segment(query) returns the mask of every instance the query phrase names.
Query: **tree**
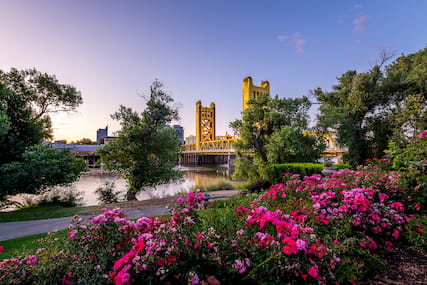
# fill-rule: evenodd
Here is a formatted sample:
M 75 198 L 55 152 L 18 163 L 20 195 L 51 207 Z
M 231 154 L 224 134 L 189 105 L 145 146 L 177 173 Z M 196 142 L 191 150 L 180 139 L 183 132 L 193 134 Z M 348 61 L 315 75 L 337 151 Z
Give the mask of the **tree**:
M 324 149 L 324 145 L 316 138 L 304 133 L 308 128 L 308 111 L 311 105 L 307 97 L 291 99 L 282 98 L 270 98 L 269 95 L 260 95 L 257 99 L 251 99 L 248 103 L 248 108 L 243 111 L 242 120 L 237 120 L 231 123 L 230 126 L 236 134 L 240 135 L 240 139 L 233 145 L 240 157 L 236 161 L 236 166 L 235 177 L 242 177 L 254 180 L 262 176 L 262 171 L 266 165 L 276 163 L 305 162 L 315 162 L 320 158 L 321 154 Z M 249 160 L 242 157 L 244 153 L 250 154 Z
M 150 88 L 150 95 L 146 104 L 146 108 L 140 115 L 130 108 L 120 106 L 119 111 L 112 115 L 112 118 L 118 120 L 122 127 L 116 140 L 100 149 L 101 159 L 107 169 L 114 171 L 127 180 L 129 188 L 127 195 L 127 200 L 135 200 L 138 192 L 142 191 L 147 187 L 151 187 L 171 181 L 179 176 L 179 172 L 174 169 L 175 163 L 178 157 L 179 146 L 179 142 L 173 130 L 165 127 L 173 120 L 178 120 L 178 111 L 170 105 L 174 101 L 173 98 L 162 90 L 162 85 L 159 81 L 155 80 Z
M 344 160 L 354 166 L 361 164 L 368 158 L 375 157 L 382 157 L 391 140 L 407 143 L 408 139 L 423 130 L 427 123 L 426 85 L 427 77 L 427 48 L 415 54 L 400 57 L 391 65 L 384 68 L 384 63 L 392 57 L 388 54 L 383 52 L 380 62 L 374 66 L 367 72 L 359 73 L 353 70 L 348 71 L 338 78 L 338 84 L 333 86 L 331 92 L 326 92 L 319 88 L 312 91 L 321 105 L 318 120 L 318 127 L 324 131 L 337 130 L 337 142 L 348 147 L 348 152 L 344 156 Z
M 7 91 L 1 83 L 0 85 L 0 133 L 0 137 L 8 133 L 11 124 L 9 116 L 7 114 L 7 109 L 6 102 L 2 100 L 1 99 L 2 98 L 4 97 L 2 94 Z
M 0 70 L 0 101 L 2 104 L 10 123 L 10 127 L 7 132 L 0 136 L 0 164 L 19 160 L 27 147 L 41 143 L 43 139 L 51 138 L 51 122 L 48 114 L 54 112 L 75 110 L 82 101 L 81 93 L 73 86 L 59 83 L 55 76 L 40 72 L 34 69 L 24 70 L 19 71 L 13 68 L 8 72 L 4 72 Z
M 72 183 L 80 177 L 80 173 L 87 167 L 83 159 L 74 157 L 67 151 L 62 151 L 56 150 L 47 146 L 37 145 L 27 148 L 23 154 L 21 160 L 0 165 L 0 200 L 2 200 L 8 195 L 14 195 L 19 193 L 38 194 L 42 191 L 52 186 Z
M 83 138 L 81 139 L 76 141 L 72 141 L 71 144 L 87 145 L 96 145 L 97 143 L 88 138 Z
M 393 103 L 394 107 L 390 117 L 393 122 L 393 134 L 392 141 L 400 145 L 404 145 L 415 139 L 418 134 L 427 128 L 427 47 L 415 53 L 405 56 L 403 55 L 396 59 L 391 65 L 386 67 L 386 87 L 388 92 L 392 93 L 394 98 Z
M 48 113 L 74 110 L 82 101 L 80 93 L 72 86 L 59 83 L 55 76 L 42 73 L 34 69 L 20 71 L 12 68 L 9 72 L 0 71 L 0 197 L 0 201 L 8 195 L 12 195 L 20 193 L 38 193 L 44 189 L 57 184 L 69 183 L 78 178 L 80 173 L 84 168 L 84 162 L 74 159 L 69 153 L 64 154 L 40 145 L 43 139 L 51 138 L 51 122 Z

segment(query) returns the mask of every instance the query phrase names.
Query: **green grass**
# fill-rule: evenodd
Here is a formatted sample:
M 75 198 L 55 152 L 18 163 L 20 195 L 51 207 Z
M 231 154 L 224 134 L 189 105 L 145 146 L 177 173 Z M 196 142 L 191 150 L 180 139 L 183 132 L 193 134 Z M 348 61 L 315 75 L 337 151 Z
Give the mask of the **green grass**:
M 45 247 L 44 243 L 39 240 L 48 236 L 47 232 L 42 234 L 38 234 L 22 237 L 12 239 L 4 241 L 0 241 L 0 245 L 4 247 L 4 251 L 0 255 L 0 260 L 19 256 L 25 253 L 31 254 L 36 252 L 40 248 Z M 59 243 L 61 239 L 66 238 L 68 231 L 66 230 L 58 231 L 54 238 L 59 238 Z
M 66 217 L 70 217 L 76 215 L 88 215 L 94 213 L 99 212 L 102 207 L 98 206 L 80 207 L 72 207 L 54 206 L 51 205 L 47 206 L 39 206 L 17 209 L 19 210 L 8 212 L 0 212 L 0 222 L 7 222 L 22 221 L 35 220 L 55 218 Z

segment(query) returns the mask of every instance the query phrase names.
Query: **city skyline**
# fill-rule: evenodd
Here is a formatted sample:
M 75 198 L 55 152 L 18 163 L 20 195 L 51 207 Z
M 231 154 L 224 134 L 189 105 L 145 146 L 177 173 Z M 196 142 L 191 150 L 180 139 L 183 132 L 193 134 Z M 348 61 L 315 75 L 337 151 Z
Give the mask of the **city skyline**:
M 119 129 L 119 124 L 109 117 L 121 104 L 141 112 L 145 103 L 141 97 L 148 94 L 150 85 L 157 77 L 176 101 L 182 119 L 171 124 L 183 125 L 186 137 L 195 133 L 195 103 L 200 99 L 204 107 L 215 102 L 217 134 L 232 133 L 227 124 L 240 117 L 242 80 L 249 75 L 257 86 L 263 80 L 270 81 L 271 95 L 294 98 L 309 94 L 309 90 L 320 87 L 329 91 L 339 75 L 352 68 L 363 73 L 377 62 L 382 50 L 396 51 L 396 55 L 413 53 L 425 47 L 427 35 L 423 14 L 427 7 L 427 2 L 415 1 L 268 1 L 67 1 L 22 1 L 2 0 L 0 4 L 0 24 L 2 28 L 2 43 L 0 47 L 0 69 L 7 71 L 14 67 L 21 69 L 33 68 L 56 76 L 61 83 L 71 84 L 81 91 L 84 102 L 74 114 L 51 114 L 55 139 L 77 140 L 83 138 L 95 139 L 97 130 L 107 125 L 111 134 Z

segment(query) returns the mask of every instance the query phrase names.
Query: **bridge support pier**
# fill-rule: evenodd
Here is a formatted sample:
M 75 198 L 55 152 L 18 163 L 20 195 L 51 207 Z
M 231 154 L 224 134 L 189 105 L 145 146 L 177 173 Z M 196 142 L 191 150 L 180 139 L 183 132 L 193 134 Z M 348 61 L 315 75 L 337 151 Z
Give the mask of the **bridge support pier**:
M 211 165 L 222 165 L 226 164 L 230 165 L 235 158 L 235 155 L 211 155 L 191 154 L 182 154 L 182 156 L 180 160 L 180 165 L 187 166 Z

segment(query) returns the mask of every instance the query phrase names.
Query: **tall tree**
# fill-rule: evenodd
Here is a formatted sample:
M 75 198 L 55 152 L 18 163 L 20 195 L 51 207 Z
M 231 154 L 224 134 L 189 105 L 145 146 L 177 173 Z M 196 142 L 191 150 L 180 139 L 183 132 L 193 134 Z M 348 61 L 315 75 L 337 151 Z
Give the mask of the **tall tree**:
M 388 54 L 382 53 L 380 62 L 366 72 L 358 73 L 353 70 L 348 71 L 338 78 L 338 83 L 332 87 L 332 91 L 326 92 L 319 88 L 313 91 L 318 101 L 322 104 L 318 118 L 318 127 L 324 130 L 337 130 L 337 142 L 348 147 L 348 152 L 344 156 L 344 160 L 354 166 L 361 164 L 368 158 L 384 156 L 384 151 L 391 139 L 405 143 L 408 139 L 421 131 L 427 125 L 427 102 L 426 98 L 427 66 L 427 48 L 414 54 L 400 57 L 391 65 L 384 68 L 384 63 L 392 57 Z
M 304 133 L 308 128 L 308 111 L 311 105 L 307 97 L 297 98 L 279 98 L 278 96 L 271 98 L 267 95 L 260 95 L 257 99 L 251 99 L 248 103 L 248 108 L 243 111 L 241 120 L 237 120 L 230 123 L 230 126 L 241 138 L 233 145 L 238 154 L 250 154 L 249 160 L 241 156 L 236 161 L 236 167 L 235 176 L 241 176 L 253 180 L 262 176 L 262 170 L 268 164 L 276 163 L 299 162 L 313 162 L 319 159 L 325 146 L 316 138 Z
M 0 135 L 0 164 L 22 159 L 22 154 L 27 147 L 40 143 L 44 139 L 50 138 L 52 133 L 49 113 L 55 112 L 75 110 L 82 101 L 81 93 L 73 86 L 59 83 L 55 76 L 40 72 L 34 69 L 24 70 L 18 70 L 13 68 L 8 72 L 0 71 L 0 102 L 2 103 L 3 109 L 10 123 L 8 131 Z
M 172 97 L 162 90 L 162 85 L 159 81 L 155 80 L 150 88 L 150 95 L 146 104 L 145 110 L 140 114 L 129 108 L 122 106 L 112 117 L 120 122 L 122 128 L 119 133 L 117 140 L 103 147 L 100 151 L 102 161 L 107 169 L 114 171 L 127 180 L 129 188 L 127 195 L 127 200 L 135 200 L 138 192 L 142 191 L 147 187 L 151 187 L 159 184 L 166 183 L 180 176 L 179 172 L 174 169 L 175 163 L 178 157 L 179 145 L 179 141 L 173 130 L 165 127 L 173 120 L 178 120 L 178 110 L 171 105 L 174 101 Z
M 386 91 L 392 93 L 394 98 L 393 102 L 394 108 L 392 111 L 390 118 L 393 122 L 394 129 L 392 141 L 400 145 L 405 145 L 411 140 L 415 139 L 418 134 L 427 128 L 427 48 L 424 49 L 412 54 L 406 56 L 402 55 L 386 68 L 386 77 L 385 81 Z

